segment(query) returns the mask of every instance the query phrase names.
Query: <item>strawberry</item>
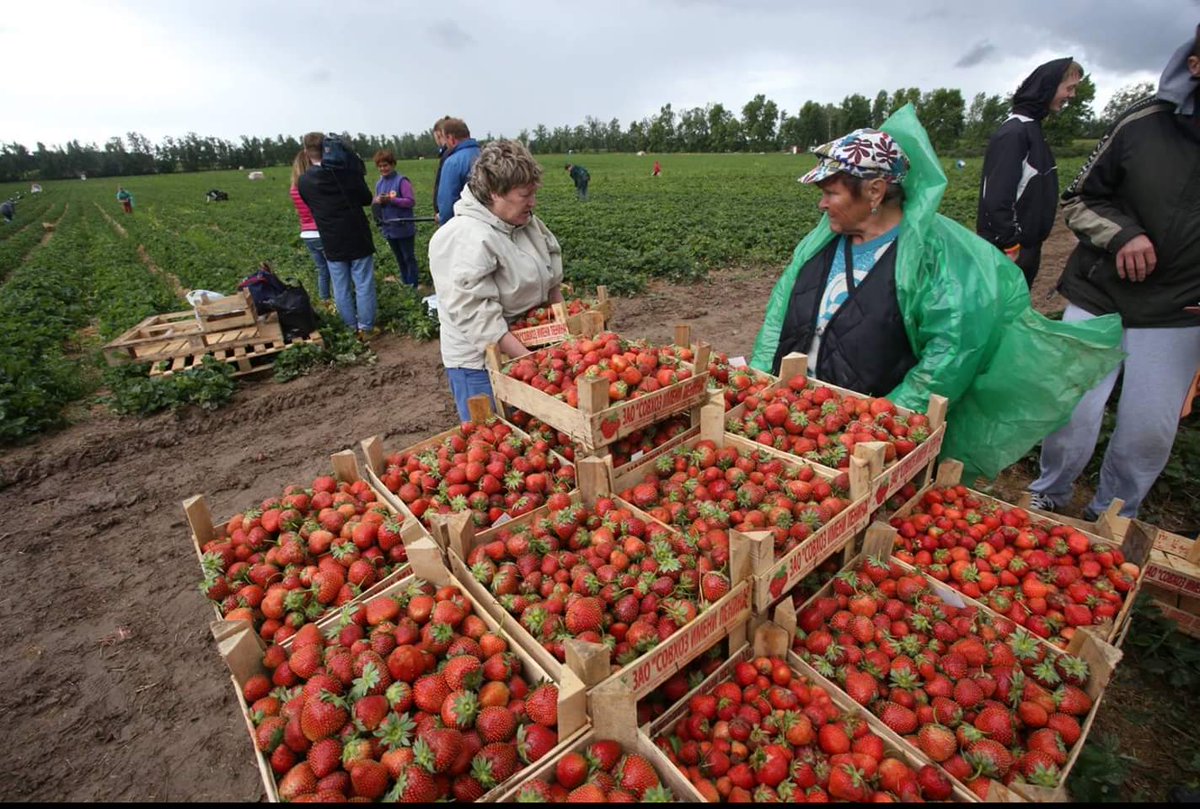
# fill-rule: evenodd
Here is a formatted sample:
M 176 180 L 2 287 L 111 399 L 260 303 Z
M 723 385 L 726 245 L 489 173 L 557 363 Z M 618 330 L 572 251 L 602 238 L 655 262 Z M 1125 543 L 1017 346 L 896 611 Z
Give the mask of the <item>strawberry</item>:
M 572 790 L 584 783 L 589 771 L 589 765 L 585 756 L 577 752 L 569 752 L 561 757 L 556 765 L 555 774 L 558 783 L 567 789 Z
M 390 802 L 415 803 L 431 803 L 438 800 L 441 796 L 438 784 L 428 772 L 420 767 L 409 767 L 399 774 L 395 784 L 385 799 Z
M 843 685 L 845 691 L 854 701 L 861 705 L 868 705 L 875 700 L 878 695 L 878 681 L 873 677 L 857 669 L 851 668 L 847 670 L 845 681 Z
M 1087 714 L 1092 706 L 1092 699 L 1083 691 L 1074 685 L 1062 685 L 1054 693 L 1054 699 L 1058 707 L 1059 712 L 1074 716 L 1082 716 Z
M 922 796 L 928 801 L 941 801 L 948 800 L 953 792 L 953 786 L 945 774 L 938 767 L 931 765 L 924 765 L 917 773 L 917 779 Z
M 340 768 L 342 761 L 342 744 L 337 739 L 329 738 L 323 738 L 313 743 L 307 754 L 307 760 L 314 774 L 318 779 L 326 776 Z
M 311 794 L 315 792 L 318 780 L 307 761 L 297 764 L 285 774 L 278 784 L 277 791 L 282 800 L 289 801 L 294 800 L 302 795 Z
M 434 673 L 422 677 L 416 681 L 413 688 L 414 702 L 419 709 L 435 714 L 441 714 L 442 706 L 451 691 L 441 673 Z
M 338 732 L 347 721 L 348 712 L 342 699 L 329 691 L 322 690 L 319 695 L 306 699 L 301 715 L 301 729 L 308 740 L 314 742 L 333 735 Z
M 609 740 L 602 740 L 592 743 L 587 749 L 585 754 L 590 766 L 605 772 L 612 772 L 623 754 L 619 743 Z
M 600 599 L 592 597 L 584 597 L 572 602 L 567 608 L 565 623 L 567 631 L 573 635 L 578 635 L 584 632 L 593 631 L 599 631 L 602 627 L 602 621 L 604 614 L 604 604 Z
M 370 800 L 378 800 L 388 791 L 389 774 L 385 766 L 377 761 L 367 759 L 356 762 L 350 770 L 350 777 L 353 790 L 355 795 Z
M 651 764 L 642 756 L 635 754 L 629 754 L 622 762 L 619 769 L 618 783 L 621 788 L 633 794 L 635 798 L 640 800 L 645 792 L 660 783 L 659 777 Z
M 256 745 L 259 750 L 269 754 L 274 752 L 283 742 L 285 729 L 288 721 L 278 716 L 272 716 L 264 719 L 255 729 L 255 737 Z
M 558 691 L 557 687 L 551 683 L 542 683 L 531 690 L 525 699 L 525 710 L 530 719 L 536 723 L 548 728 L 555 728 L 557 724 L 557 713 Z
M 565 802 L 574 803 L 603 803 L 607 801 L 607 795 L 602 788 L 594 784 L 584 784 L 570 791 Z M 604 422 L 605 426 L 610 422 Z
M 434 728 L 423 733 L 413 747 L 414 758 L 416 763 L 430 772 L 436 774 L 446 772 L 456 761 L 463 749 L 463 737 L 459 731 L 447 728 Z
M 475 756 L 474 761 L 484 762 L 479 766 L 481 770 L 489 774 L 493 783 L 502 783 L 514 774 L 520 765 L 517 749 L 514 745 L 506 743 L 491 743 L 483 746 Z
M 1008 750 L 996 740 L 984 739 L 972 743 L 965 754 L 968 762 L 984 775 L 990 778 L 1004 779 L 1013 763 L 1012 757 Z
M 517 733 L 517 746 L 519 754 L 522 760 L 531 764 L 546 756 L 558 743 L 557 732 L 540 724 L 526 724 L 519 727 Z
M 507 707 L 495 706 L 488 706 L 481 710 L 475 722 L 475 728 L 484 743 L 505 742 L 512 740 L 516 734 L 518 722 L 516 717 Z
M 1032 750 L 1025 753 L 1016 763 L 1016 768 L 1025 779 L 1032 784 L 1052 788 L 1057 787 L 1060 777 L 1059 767 L 1054 757 L 1044 752 Z
M 952 757 L 958 751 L 958 744 L 954 733 L 948 728 L 942 725 L 926 724 L 919 729 L 918 736 L 918 744 L 921 750 L 931 759 L 935 762 L 943 762 Z
M 904 736 L 916 732 L 918 725 L 916 714 L 910 709 L 888 700 L 876 713 L 888 728 L 899 735 Z
M 1007 747 L 1013 745 L 1014 735 L 1014 728 L 1011 714 L 1004 707 L 985 707 L 975 718 L 974 726 L 988 737 Z
M 728 578 L 722 574 L 717 572 L 709 572 L 704 574 L 701 580 L 701 594 L 705 601 L 711 604 L 716 602 L 729 593 L 730 589 L 730 584 Z

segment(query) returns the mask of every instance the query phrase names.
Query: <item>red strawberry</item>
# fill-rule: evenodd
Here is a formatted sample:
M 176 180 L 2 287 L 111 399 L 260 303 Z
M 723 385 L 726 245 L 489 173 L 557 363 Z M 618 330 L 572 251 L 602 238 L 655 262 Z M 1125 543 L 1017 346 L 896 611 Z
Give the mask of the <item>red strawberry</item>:
M 701 579 L 701 592 L 704 599 L 709 603 L 713 603 L 719 600 L 730 592 L 730 584 L 728 578 L 722 574 L 717 572 L 706 572 Z
M 1032 784 L 1052 788 L 1057 786 L 1060 778 L 1060 771 L 1054 757 L 1047 753 L 1035 750 L 1031 750 L 1025 753 L 1017 762 L 1016 767 L 1023 777 Z
M 635 754 L 627 756 L 621 766 L 618 783 L 621 788 L 630 792 L 640 800 L 645 791 L 659 784 L 659 777 L 651 764 L 642 756 Z
M 1087 714 L 1092 706 L 1092 700 L 1086 693 L 1076 686 L 1063 684 L 1054 693 L 1054 698 L 1060 712 L 1066 714 L 1074 716 L 1082 716 Z
M 933 765 L 925 765 L 917 773 L 917 780 L 923 797 L 929 801 L 941 801 L 948 800 L 952 795 L 953 787 L 949 779 L 940 769 Z
M 452 656 L 441 670 L 442 675 L 448 688 L 453 691 L 464 689 L 474 690 L 478 688 L 482 678 L 482 663 L 476 656 L 461 654 L 457 656 Z
M 323 778 L 341 767 L 342 759 L 342 744 L 337 739 L 325 738 L 314 742 L 306 757 L 314 775 L 318 778 Z
M 366 759 L 357 762 L 351 767 L 350 774 L 351 783 L 355 795 L 372 800 L 378 800 L 387 792 L 389 781 L 389 774 L 385 766 L 377 761 L 370 759 Z
M 336 734 L 348 720 L 348 712 L 342 699 L 331 692 L 322 690 L 319 695 L 306 699 L 301 715 L 301 728 L 306 738 L 313 742 Z
M 592 743 L 588 748 L 585 755 L 591 765 L 605 772 L 611 772 L 621 758 L 622 750 L 619 743 L 609 740 L 603 740 Z
M 931 759 L 936 762 L 943 762 L 952 757 L 958 751 L 958 744 L 954 732 L 942 725 L 926 724 L 919 729 L 918 736 L 918 743 L 922 751 Z
M 848 668 L 843 689 L 854 701 L 861 705 L 868 705 L 878 697 L 878 681 L 873 677 L 855 668 Z
M 272 716 L 264 719 L 255 730 L 256 745 L 259 750 L 269 754 L 283 743 L 285 729 L 288 721 L 278 716 Z
M 1075 717 L 1062 713 L 1054 713 L 1049 716 L 1045 724 L 1046 727 L 1052 728 L 1058 732 L 1067 748 L 1073 746 L 1080 737 L 1082 732 L 1079 721 Z
M 1013 763 L 1012 757 L 1008 750 L 998 742 L 990 739 L 985 739 L 974 742 L 968 749 L 966 755 L 967 761 L 975 767 L 977 771 L 990 778 L 1003 779 L 1007 774 Z
M 441 673 L 434 673 L 422 677 L 416 681 L 413 688 L 414 702 L 418 708 L 432 714 L 440 714 L 444 702 L 451 692 Z
M 444 773 L 454 764 L 462 751 L 463 743 L 462 735 L 457 730 L 435 727 L 424 732 L 412 748 L 416 763 L 432 773 Z
M 428 772 L 420 767 L 409 767 L 400 773 L 393 788 L 386 796 L 386 800 L 390 802 L 413 803 L 431 803 L 438 800 L 442 795 L 437 783 Z
M 591 597 L 584 597 L 576 600 L 568 606 L 565 618 L 566 629 L 570 634 L 575 635 L 590 631 L 599 631 L 602 627 L 602 622 L 604 614 L 604 604 L 599 598 Z
M 571 791 L 566 798 L 566 802 L 573 803 L 603 803 L 607 801 L 607 794 L 602 788 L 594 784 L 584 784 Z M 607 427 L 610 422 L 604 422 L 603 427 Z
M 302 795 L 314 793 L 317 786 L 317 778 L 307 762 L 301 762 L 288 771 L 279 783 L 277 790 L 281 799 L 285 801 L 291 801 Z
M 901 736 L 907 735 L 917 731 L 918 721 L 915 713 L 910 709 L 888 700 L 877 713 L 879 717 L 889 729 Z
M 547 755 L 558 743 L 557 732 L 539 724 L 524 724 L 517 731 L 517 745 L 519 754 L 524 762 L 532 764 Z
M 504 743 L 492 743 L 483 746 L 475 756 L 474 760 L 486 762 L 486 768 L 495 784 L 502 783 L 514 774 L 520 763 L 515 745 Z
M 516 717 L 507 707 L 493 706 L 483 707 L 476 720 L 475 728 L 485 744 L 510 741 L 516 734 L 518 722 Z
M 525 709 L 527 716 L 537 724 L 550 728 L 557 728 L 557 709 L 558 691 L 557 686 L 551 683 L 540 684 L 530 691 L 525 700 Z
M 1011 714 L 1006 709 L 992 705 L 985 708 L 979 712 L 974 723 L 975 727 L 988 737 L 1007 747 L 1012 745 L 1014 737 L 1014 728 Z
M 556 764 L 555 773 L 557 782 L 568 790 L 572 790 L 584 783 L 588 775 L 589 769 L 588 760 L 579 752 L 567 752 Z

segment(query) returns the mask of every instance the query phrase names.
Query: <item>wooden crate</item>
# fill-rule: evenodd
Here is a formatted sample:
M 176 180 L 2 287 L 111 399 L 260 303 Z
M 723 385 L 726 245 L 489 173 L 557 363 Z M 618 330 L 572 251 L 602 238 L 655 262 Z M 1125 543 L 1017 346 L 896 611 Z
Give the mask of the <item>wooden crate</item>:
M 1193 637 L 1200 637 L 1200 542 L 1158 529 L 1145 572 L 1145 587 L 1166 616 L 1176 621 L 1181 631 Z
M 763 612 L 832 554 L 847 547 L 853 537 L 867 526 L 871 514 L 870 483 L 867 461 L 852 457 L 850 471 L 850 505 L 786 555 L 776 559 L 771 534 L 761 531 L 744 534 L 736 531 L 730 532 L 731 546 L 735 543 L 743 544 L 748 550 L 754 590 L 754 610 Z M 830 482 L 838 473 L 788 454 L 723 431 L 724 405 L 710 404 L 702 408 L 699 433 L 674 446 L 694 447 L 700 440 L 712 440 L 719 450 L 730 445 L 742 451 L 765 454 L 779 459 L 793 469 L 805 466 L 811 466 L 820 478 Z M 614 491 L 620 493 L 641 482 L 659 454 L 627 466 L 614 480 Z
M 193 307 L 196 320 L 204 332 L 213 332 L 233 328 L 252 326 L 256 323 L 257 314 L 252 297 L 248 290 L 239 290 L 236 294 L 213 300 L 204 300 Z
M 1126 533 L 1123 542 L 1105 538 L 1075 524 L 1069 526 L 1086 535 L 1093 546 L 1111 549 L 1120 549 L 1126 560 L 1139 566 L 1140 572 L 1134 585 L 1125 595 L 1122 605 L 1113 622 L 1095 625 L 1090 628 L 1103 641 L 1119 645 L 1131 619 L 1133 606 L 1142 585 L 1149 575 L 1147 562 L 1151 559 L 1151 554 L 1155 529 L 1133 520 Z M 926 492 L 933 488 L 954 486 L 960 484 L 963 467 L 962 463 L 951 459 L 939 465 L 936 479 L 921 489 L 894 514 L 892 518 L 905 518 L 917 508 Z M 1003 508 L 1014 508 L 1014 506 L 977 491 L 969 490 L 981 503 Z M 1046 512 L 1037 512 L 1039 523 L 1049 526 L 1069 524 L 1060 521 L 1051 516 L 1043 517 Z M 962 597 L 976 604 L 981 603 L 960 593 Z
M 210 626 L 219 651 L 229 670 L 251 741 L 268 802 L 280 802 L 274 775 L 267 758 L 257 747 L 253 725 L 243 694 L 243 686 L 250 677 L 266 671 L 262 665 L 262 657 L 266 645 L 246 621 L 216 621 Z M 582 683 L 568 670 L 561 678 L 554 678 L 559 690 L 558 709 L 558 731 L 559 743 L 545 758 L 555 758 L 588 732 L 587 702 Z M 457 584 L 441 562 L 439 552 L 427 537 L 411 545 L 414 572 L 422 579 L 437 586 Z M 516 644 L 510 644 L 510 649 L 522 662 L 528 681 L 533 682 L 552 677 Z M 494 631 L 501 629 L 470 595 L 464 591 L 466 599 L 472 603 L 475 613 Z M 405 582 L 393 582 L 386 588 L 372 592 L 363 602 L 375 597 L 385 597 L 398 588 L 406 586 Z M 509 788 L 507 784 L 500 784 L 480 800 L 487 802 L 493 801 Z
M 466 561 L 474 547 L 487 543 L 497 528 L 477 535 L 465 514 L 456 514 L 435 523 L 434 533 L 449 549 L 449 565 L 455 576 L 493 616 L 511 637 L 553 673 L 567 667 L 577 672 L 590 689 L 601 683 L 612 684 L 630 694 L 634 702 L 657 688 L 677 671 L 727 635 L 750 615 L 752 602 L 751 580 L 747 547 L 730 545 L 730 592 L 700 612 L 694 620 L 680 628 L 667 639 L 616 671 L 611 669 L 607 647 L 569 639 L 567 643 L 567 663 L 561 663 L 548 651 L 472 576 Z M 572 493 L 572 502 L 591 507 L 600 496 L 608 496 L 611 489 L 607 466 L 602 459 L 591 458 L 580 461 L 578 468 L 579 489 Z M 549 509 L 543 507 L 506 524 L 505 528 L 515 528 L 541 519 Z M 618 498 L 613 498 L 619 507 L 628 509 L 641 520 L 663 526 L 656 519 Z
M 886 444 L 882 442 L 864 442 L 855 446 L 855 455 L 866 459 L 870 463 L 872 496 L 872 513 L 885 506 L 886 501 L 907 484 L 924 475 L 922 481 L 928 480 L 945 439 L 948 399 L 935 394 L 930 397 L 925 413 L 929 421 L 929 437 L 907 455 L 885 463 Z M 808 357 L 800 353 L 791 353 L 782 358 L 778 383 L 782 385 L 795 376 L 807 374 Z M 827 387 L 844 396 L 864 397 L 863 394 L 831 384 L 815 378 L 809 378 L 813 384 Z M 898 407 L 896 411 L 903 415 L 911 415 L 914 411 Z M 742 415 L 735 409 L 728 418 Z
M 359 442 L 366 462 L 366 477 L 373 490 L 391 506 L 407 518 L 416 521 L 425 535 L 438 540 L 429 530 L 434 514 L 429 514 L 430 519 L 418 519 L 404 502 L 384 484 L 382 477 L 385 472 L 386 454 L 380 436 L 373 436 Z M 528 433 L 495 414 L 489 397 L 484 394 L 468 399 L 469 421 L 475 424 L 484 424 L 494 419 L 499 421 L 511 429 L 513 433 L 529 441 Z M 460 434 L 460 426 L 456 426 L 399 451 L 403 453 L 412 453 L 437 448 L 447 439 Z M 563 467 L 575 465 L 552 450 L 551 454 Z M 502 518 L 498 525 L 509 521 Z
M 1091 674 L 1085 691 L 1092 700 L 1092 707 L 1081 723 L 1082 734 L 1071 750 L 1066 763 L 1060 770 L 1060 785 L 1054 789 L 1014 782 L 1008 789 L 1021 799 L 1032 802 L 1065 802 L 1070 800 L 1067 785 L 1069 773 L 1083 748 L 1098 711 L 1103 694 L 1122 656 L 1121 650 L 1101 639 L 1097 634 L 1085 629 L 1077 632 L 1065 651 L 1031 634 L 1053 657 L 1069 654 L 1079 657 L 1088 663 Z M 884 524 L 875 522 L 868 530 L 862 553 L 846 566 L 852 570 L 871 556 L 886 558 L 894 542 L 895 530 Z M 923 576 L 943 603 L 961 607 L 971 601 L 966 597 L 931 577 Z M 795 666 L 833 692 L 844 695 L 839 686 L 825 678 L 793 652 L 788 657 Z M 892 744 L 912 746 L 868 711 L 867 719 L 874 731 Z M 834 582 L 830 582 L 807 601 L 801 609 L 833 593 Z M 786 618 L 778 617 L 776 621 L 792 629 L 795 625 L 794 606 Z M 985 606 L 977 604 L 980 614 L 997 621 L 1002 618 Z M 947 773 L 955 784 L 961 783 Z
M 776 657 L 787 661 L 795 673 L 806 676 L 813 684 L 821 681 L 811 675 L 807 666 L 800 667 L 790 649 L 794 631 L 794 624 L 790 629 L 777 623 L 768 622 L 758 625 L 753 634 L 753 643 L 744 645 L 733 653 L 730 659 L 708 677 L 662 716 L 641 730 L 653 740 L 669 734 L 674 724 L 689 712 L 689 703 L 693 696 L 710 693 L 720 684 L 731 680 L 734 668 L 740 663 L 761 656 Z M 908 744 L 897 744 L 895 740 L 877 733 L 888 743 L 886 754 L 901 760 L 915 771 L 932 762 L 919 750 Z M 870 713 L 836 688 L 828 689 L 831 700 L 845 713 L 867 721 Z M 621 704 L 614 705 L 608 695 L 594 693 L 591 697 L 592 713 L 598 719 L 603 715 L 619 714 Z M 951 781 L 955 802 L 975 802 L 979 800 L 969 789 Z M 1001 787 L 993 796 L 998 800 L 1008 799 Z
M 708 344 L 702 343 L 691 367 L 694 376 L 641 397 L 609 405 L 608 382 L 602 379 L 579 379 L 579 408 L 574 407 L 502 372 L 503 362 L 499 347 L 493 343 L 487 350 L 487 363 L 493 391 L 496 399 L 526 412 L 554 428 L 571 436 L 579 449 L 593 453 L 608 444 L 666 417 L 686 410 L 705 401 L 708 395 Z
M 653 767 L 658 774 L 662 784 L 670 790 L 676 802 L 700 802 L 702 798 L 692 785 L 666 757 L 664 753 L 643 734 L 636 733 L 621 742 L 624 753 L 642 755 Z M 607 737 L 599 735 L 593 730 L 589 730 L 569 745 L 559 748 L 553 756 L 547 756 L 513 778 L 519 782 L 498 796 L 496 803 L 516 803 L 522 787 L 531 780 L 540 778 L 550 784 L 555 778 L 555 769 L 559 760 L 569 752 L 584 753 L 590 745 Z
M 231 516 L 214 523 L 206 496 L 201 494 L 185 499 L 182 504 L 190 529 L 192 543 L 203 577 L 203 546 L 217 536 L 217 526 L 226 524 Z M 336 480 L 353 483 L 361 478 L 357 461 L 351 449 L 331 454 L 330 461 Z M 409 565 L 403 565 L 384 577 L 371 588 L 363 592 L 354 602 L 360 601 L 373 595 L 409 574 Z M 402 539 L 407 549 L 411 542 L 422 537 L 423 533 L 417 530 L 420 526 L 410 519 L 406 519 L 401 527 Z M 215 602 L 211 602 L 217 620 L 224 620 L 219 607 Z M 394 515 L 400 513 L 383 499 L 378 501 Z M 340 609 L 331 606 L 326 614 Z
M 309 334 L 307 338 L 297 338 L 285 343 L 281 335 L 277 338 L 273 336 L 264 337 L 261 330 L 254 337 L 223 340 L 214 340 L 212 345 L 193 353 L 186 353 L 156 362 L 151 366 L 150 377 L 165 377 L 200 366 L 205 356 L 212 356 L 215 360 L 236 366 L 233 376 L 242 376 L 268 370 L 273 366 L 275 356 L 290 346 L 304 344 L 323 345 L 323 340 L 319 332 L 315 331 Z M 207 333 L 209 337 L 240 334 L 237 330 Z
M 552 317 L 550 322 L 534 326 L 511 330 L 511 334 L 528 349 L 534 349 L 563 341 L 573 334 L 582 334 L 586 328 L 591 328 L 594 333 L 603 330 L 612 315 L 613 307 L 608 298 L 606 286 L 597 287 L 598 299 L 595 306 L 573 315 L 568 315 L 566 303 L 556 303 L 550 305 Z

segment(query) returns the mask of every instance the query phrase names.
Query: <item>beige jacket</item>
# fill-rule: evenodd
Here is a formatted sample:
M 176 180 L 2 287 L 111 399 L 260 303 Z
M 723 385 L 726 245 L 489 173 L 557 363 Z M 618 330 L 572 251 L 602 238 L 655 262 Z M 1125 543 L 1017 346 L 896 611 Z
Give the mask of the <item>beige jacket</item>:
M 547 300 L 552 290 L 560 285 L 563 277 L 561 249 L 557 239 L 536 215 L 525 226 L 512 226 L 496 216 L 474 197 L 467 187 L 454 207 L 454 217 L 434 234 L 429 243 L 430 267 L 437 297 L 442 358 L 445 368 L 483 369 L 486 346 L 501 339 L 511 322 Z

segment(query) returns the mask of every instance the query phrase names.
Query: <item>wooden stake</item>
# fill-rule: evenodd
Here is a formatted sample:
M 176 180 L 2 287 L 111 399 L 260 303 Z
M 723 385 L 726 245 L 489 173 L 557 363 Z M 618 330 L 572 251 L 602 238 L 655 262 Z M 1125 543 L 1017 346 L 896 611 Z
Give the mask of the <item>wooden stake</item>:
M 690 326 L 686 324 L 677 324 L 674 328 L 674 345 L 678 347 L 691 348 L 691 337 Z
M 886 560 L 891 557 L 897 533 L 895 529 L 885 523 L 879 522 L 873 522 L 867 529 L 863 545 L 862 554 L 867 557 L 875 557 Z
M 961 481 L 964 468 L 962 462 L 952 459 L 947 459 L 938 466 L 937 474 L 935 480 L 935 485 L 942 488 L 945 488 L 957 485 Z
M 611 674 L 610 655 L 606 646 L 570 638 L 564 642 L 566 653 L 566 664 L 579 678 L 587 688 L 592 688 Z
M 887 443 L 876 441 L 857 443 L 854 449 L 854 457 L 861 458 L 868 462 L 870 479 L 874 480 L 882 474 L 885 462 Z
M 696 375 L 702 374 L 708 370 L 711 353 L 711 344 L 705 341 L 699 341 L 694 359 L 694 366 Z
M 587 508 L 593 508 L 597 499 L 612 492 L 612 476 L 611 456 L 605 457 L 589 457 L 578 460 L 576 465 L 577 485 L 580 491 L 580 498 Z
M 441 544 L 448 550 L 454 552 L 465 562 L 474 546 L 475 532 L 471 511 L 462 511 L 444 515 L 440 514 L 431 516 L 430 521 L 440 535 Z
M 609 405 L 609 381 L 602 377 L 585 377 L 577 380 L 577 384 L 579 396 L 578 408 L 580 412 L 591 415 L 606 409 Z
M 755 629 L 754 636 L 754 652 L 756 656 L 761 656 L 785 658 L 791 646 L 791 635 L 783 628 L 767 620 Z
M 590 310 L 583 313 L 581 317 L 582 331 L 584 336 L 592 338 L 604 330 L 604 317 L 602 313 L 594 310 Z
M 774 618 L 774 622 L 789 633 L 789 639 L 794 639 L 797 627 L 797 614 L 793 598 L 786 598 L 776 607 Z
M 414 575 L 438 587 L 448 584 L 452 579 L 442 560 L 441 551 L 431 538 L 422 538 L 406 546 L 407 557 Z
M 768 572 L 774 561 L 774 546 L 772 534 L 768 531 L 742 532 L 733 529 L 730 533 L 730 561 L 731 583 L 735 585 L 751 576 L 763 576 Z
M 850 499 L 856 501 L 870 493 L 872 477 L 869 462 L 862 457 L 851 457 L 849 461 Z
M 183 501 L 182 505 L 188 522 L 192 532 L 201 547 L 206 543 L 214 539 L 216 534 L 210 510 L 204 495 L 197 495 Z
M 498 344 L 494 343 L 488 345 L 485 351 L 485 362 L 489 369 L 499 372 L 503 364 L 502 355 Z
M 564 303 L 559 302 L 551 305 L 551 310 L 553 314 L 553 319 L 558 322 L 565 323 L 568 321 L 567 309 Z
M 807 372 L 807 357 L 804 353 L 793 352 L 782 358 L 779 375 L 782 383 L 786 385 L 787 381 L 796 376 L 804 376 Z
M 380 437 L 376 435 L 361 441 L 360 445 L 367 462 L 368 468 L 377 475 L 382 475 L 385 471 L 385 458 L 382 445 L 382 441 Z
M 942 395 L 932 394 L 926 415 L 928 416 L 930 431 L 932 432 L 945 423 L 948 406 L 948 399 Z
M 725 411 L 723 405 L 706 404 L 701 408 L 700 425 L 700 436 L 702 440 L 711 440 L 721 449 L 724 443 L 723 439 L 724 433 Z
M 361 477 L 356 456 L 352 450 L 346 450 L 331 454 L 330 459 L 336 478 L 341 481 L 351 483 L 358 481 Z

